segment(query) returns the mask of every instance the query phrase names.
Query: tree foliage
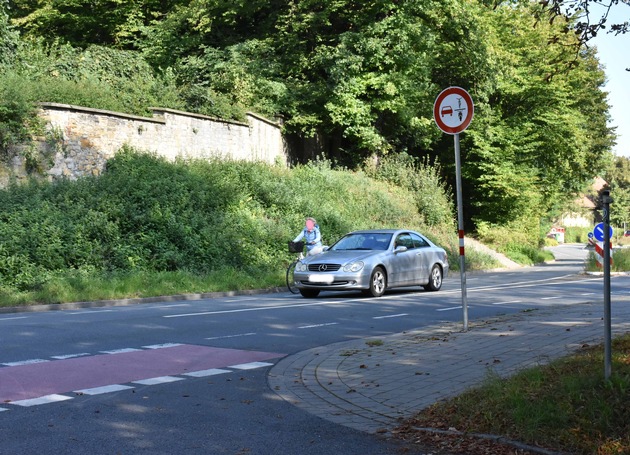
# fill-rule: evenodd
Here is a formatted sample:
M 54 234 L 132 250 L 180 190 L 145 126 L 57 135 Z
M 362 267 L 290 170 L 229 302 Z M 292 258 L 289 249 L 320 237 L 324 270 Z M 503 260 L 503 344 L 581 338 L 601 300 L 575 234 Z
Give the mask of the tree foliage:
M 508 225 L 533 233 L 538 222 L 560 206 L 557 201 L 568 200 L 609 161 L 614 132 L 607 127 L 609 108 L 602 88 L 605 78 L 595 53 L 583 44 L 596 30 L 583 25 L 590 0 L 554 0 L 541 4 L 521 0 L 506 2 L 447 0 L 372 0 L 360 3 L 354 0 L 13 0 L 7 13 L 25 41 L 46 44 L 47 54 L 64 56 L 42 66 L 33 65 L 34 53 L 26 57 L 24 68 L 41 68 L 41 73 L 74 83 L 95 81 L 120 94 L 124 105 L 136 111 L 149 101 L 160 100 L 159 104 L 222 117 L 241 118 L 247 109 L 282 118 L 288 136 L 318 144 L 316 152 L 343 166 L 360 166 L 368 157 L 403 153 L 422 162 L 438 162 L 448 186 L 454 187 L 453 140 L 436 129 L 432 116 L 433 101 L 443 88 L 455 85 L 469 90 L 475 103 L 475 118 L 462 137 L 465 212 L 469 228 Z M 297 151 L 298 159 L 309 155 Z

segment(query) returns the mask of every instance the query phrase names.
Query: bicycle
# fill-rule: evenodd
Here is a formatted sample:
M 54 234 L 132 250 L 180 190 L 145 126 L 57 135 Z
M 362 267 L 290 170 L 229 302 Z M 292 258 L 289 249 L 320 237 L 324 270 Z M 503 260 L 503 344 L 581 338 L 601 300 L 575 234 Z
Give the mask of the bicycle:
M 286 273 L 286 281 L 287 287 L 290 292 L 294 294 L 298 294 L 299 290 L 295 284 L 294 275 L 295 268 L 297 264 L 300 260 L 304 258 L 303 250 L 304 248 L 304 242 L 300 241 L 296 242 L 289 241 L 288 243 L 289 253 L 298 253 L 297 257 L 288 267 Z

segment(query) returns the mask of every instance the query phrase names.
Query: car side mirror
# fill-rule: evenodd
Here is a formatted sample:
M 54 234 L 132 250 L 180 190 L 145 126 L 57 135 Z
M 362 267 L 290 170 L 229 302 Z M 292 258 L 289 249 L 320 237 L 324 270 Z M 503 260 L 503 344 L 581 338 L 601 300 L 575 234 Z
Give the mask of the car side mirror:
M 405 246 L 397 246 L 394 251 L 394 253 L 399 253 L 407 251 L 407 247 Z

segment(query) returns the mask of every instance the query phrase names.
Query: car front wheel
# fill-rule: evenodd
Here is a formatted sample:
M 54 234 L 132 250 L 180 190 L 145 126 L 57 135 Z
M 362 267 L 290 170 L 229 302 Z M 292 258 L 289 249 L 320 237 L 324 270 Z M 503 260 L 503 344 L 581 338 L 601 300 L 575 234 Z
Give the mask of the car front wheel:
M 373 271 L 371 276 L 370 281 L 369 293 L 374 297 L 378 297 L 382 296 L 385 291 L 387 282 L 387 278 L 385 273 L 382 267 L 376 267 Z
M 442 284 L 442 270 L 439 265 L 435 264 L 431 270 L 429 278 L 429 283 L 423 287 L 428 291 L 437 291 L 441 288 Z

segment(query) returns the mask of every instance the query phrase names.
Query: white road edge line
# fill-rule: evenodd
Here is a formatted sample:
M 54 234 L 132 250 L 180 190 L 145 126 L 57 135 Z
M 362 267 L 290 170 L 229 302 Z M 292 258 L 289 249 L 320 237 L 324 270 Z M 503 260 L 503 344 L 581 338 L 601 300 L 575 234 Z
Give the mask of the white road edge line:
M 178 381 L 185 380 L 185 378 L 170 376 L 164 376 L 160 377 L 152 378 L 142 380 L 132 381 L 133 384 L 147 385 L 148 386 L 174 382 Z
M 182 344 L 180 343 L 166 343 L 162 344 L 158 344 L 154 345 L 143 346 L 143 348 L 153 350 L 157 349 L 161 349 L 173 347 L 182 346 Z
M 186 373 L 182 374 L 185 376 L 195 377 L 197 378 L 204 377 L 221 374 L 227 373 L 231 373 L 233 372 L 229 370 L 219 369 L 207 369 L 209 370 L 204 370 Z
M 19 366 L 26 365 L 49 362 L 49 360 L 43 359 L 30 359 L 28 360 L 13 362 L 2 363 L 1 365 L 3 365 L 9 367 Z
M 114 392 L 131 389 L 135 387 L 115 384 L 106 386 L 91 388 L 73 391 L 78 394 L 91 395 L 97 395 Z
M 256 335 L 256 333 L 252 332 L 248 333 L 230 335 L 227 335 L 214 337 L 210 337 L 204 338 L 207 340 L 211 340 L 226 339 L 239 337 L 250 336 Z
M 64 360 L 74 358 L 92 355 L 89 353 L 78 353 L 74 354 L 60 355 L 55 356 L 51 356 L 51 358 L 58 360 Z
M 99 351 L 100 353 L 107 354 L 119 354 L 124 353 L 137 352 L 142 351 L 141 349 L 133 348 L 122 348 L 122 349 L 106 351 Z
M 246 370 L 260 368 L 269 366 L 273 366 L 273 363 L 261 362 L 251 362 L 249 363 L 234 365 L 229 366 L 228 368 L 231 368 L 241 370 Z
M 46 404 L 64 401 L 72 399 L 72 397 L 61 395 L 56 394 L 48 395 L 36 398 L 14 401 L 10 402 L 10 404 L 25 407 L 35 406 L 37 405 Z

